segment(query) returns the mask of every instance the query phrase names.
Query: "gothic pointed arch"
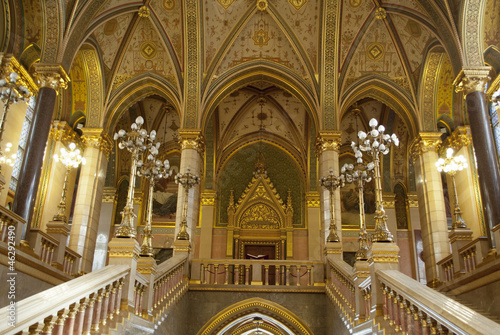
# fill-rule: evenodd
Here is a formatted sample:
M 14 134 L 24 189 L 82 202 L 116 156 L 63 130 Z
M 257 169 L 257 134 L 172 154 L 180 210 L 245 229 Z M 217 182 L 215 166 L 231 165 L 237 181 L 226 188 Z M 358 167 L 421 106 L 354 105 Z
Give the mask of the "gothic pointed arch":
M 243 334 L 243 332 L 258 328 L 254 321 L 256 317 L 263 321 L 259 324 L 259 328 L 267 330 L 273 334 L 302 335 L 312 335 L 313 333 L 306 324 L 297 317 L 294 313 L 278 304 L 268 300 L 260 298 L 251 298 L 239 302 L 226 308 L 210 319 L 196 335 L 211 335 L 231 333 L 232 334 Z

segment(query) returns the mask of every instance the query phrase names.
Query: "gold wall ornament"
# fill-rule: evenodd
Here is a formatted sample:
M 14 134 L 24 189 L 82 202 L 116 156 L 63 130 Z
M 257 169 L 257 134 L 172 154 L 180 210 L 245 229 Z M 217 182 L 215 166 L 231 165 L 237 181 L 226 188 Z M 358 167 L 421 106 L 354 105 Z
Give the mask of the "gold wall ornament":
M 289 2 L 297 11 L 301 9 L 307 2 L 307 0 L 289 0 Z
M 204 191 L 206 192 L 201 192 L 201 205 L 204 206 L 213 206 L 215 205 L 216 197 L 216 192 L 212 191 Z
M 203 155 L 205 148 L 205 143 L 204 138 L 200 130 L 196 129 L 183 129 L 179 131 L 179 142 L 181 145 L 181 150 L 190 149 L 197 150 L 200 155 Z
M 319 208 L 320 206 L 320 197 L 318 192 L 310 192 L 306 193 L 306 207 L 309 208 Z
M 144 5 L 139 8 L 138 13 L 139 17 L 144 18 L 148 18 L 150 15 L 150 11 L 148 7 Z
M 385 9 L 381 7 L 378 7 L 375 12 L 375 16 L 376 18 L 381 20 L 386 19 L 387 15 L 387 14 Z
M 381 59 L 385 54 L 385 50 L 382 44 L 380 43 L 371 43 L 368 47 L 366 51 L 367 57 L 371 60 L 373 61 L 377 61 Z
M 83 143 L 86 148 L 91 147 L 99 149 L 108 159 L 110 155 L 113 147 L 113 141 L 109 134 L 103 132 L 103 128 L 83 128 L 82 131 L 83 132 L 82 139 Z
M 470 93 L 477 92 L 484 92 L 486 88 L 486 85 L 490 79 L 491 79 L 489 75 L 492 68 L 489 66 L 479 66 L 475 67 L 463 67 L 463 68 L 456 78 L 453 83 L 455 86 L 457 92 L 464 91 L 464 97 Z
M 321 131 L 316 139 L 315 145 L 316 149 L 316 156 L 319 157 L 324 151 L 331 150 L 338 152 L 340 148 L 341 144 L 341 131 Z
M 12 54 L 8 54 L 0 53 L 0 77 L 4 77 L 8 74 L 14 72 L 18 74 L 17 82 L 21 85 L 25 87 L 29 90 L 30 94 L 34 96 L 38 91 L 38 87 L 35 81 L 24 67 L 19 62 Z
M 217 0 L 220 5 L 225 9 L 229 8 L 232 4 L 235 1 L 233 0 Z
M 54 120 L 52 124 L 51 128 L 49 132 L 49 139 L 52 139 L 54 141 L 58 141 L 62 142 L 65 146 L 69 146 L 69 144 L 73 142 L 79 144 L 79 138 L 74 130 L 68 125 L 66 121 Z
M 263 11 L 267 9 L 268 5 L 268 4 L 267 0 L 257 0 L 256 6 L 259 11 Z
M 267 46 L 270 39 L 270 37 L 268 31 L 262 29 L 258 29 L 260 30 L 255 31 L 253 36 L 252 38 L 254 41 L 254 45 L 261 47 L 266 46 Z
M 440 149 L 444 149 L 446 145 L 446 147 L 452 147 L 455 151 L 459 151 L 462 147 L 466 147 L 472 144 L 472 137 L 470 133 L 470 126 L 458 126 L 453 132 L 446 140 L 445 144 L 447 144 Z
M 172 10 L 175 6 L 175 1 L 173 0 L 164 0 L 163 3 L 163 7 L 167 10 Z
M 102 202 L 103 203 L 110 203 L 114 204 L 117 198 L 117 189 L 112 187 L 104 187 L 103 191 Z
M 240 227 L 243 229 L 278 229 L 282 227 L 283 223 L 282 223 L 278 214 L 274 209 L 267 205 L 262 203 L 257 204 L 252 206 L 245 210 L 240 219 Z
M 140 52 L 141 56 L 145 59 L 152 59 L 156 57 L 158 49 L 155 43 L 151 41 L 147 41 L 143 43 L 140 48 Z
M 427 152 L 432 151 L 438 152 L 441 145 L 441 133 L 430 133 L 422 132 L 414 139 L 410 146 L 410 154 L 414 161 L 418 160 L 418 159 L 422 154 Z
M 70 79 L 64 68 L 59 64 L 34 63 L 35 72 L 34 75 L 37 79 L 40 88 L 47 87 L 57 91 L 61 88 L 63 89 L 67 88 L 67 85 L 70 81 Z

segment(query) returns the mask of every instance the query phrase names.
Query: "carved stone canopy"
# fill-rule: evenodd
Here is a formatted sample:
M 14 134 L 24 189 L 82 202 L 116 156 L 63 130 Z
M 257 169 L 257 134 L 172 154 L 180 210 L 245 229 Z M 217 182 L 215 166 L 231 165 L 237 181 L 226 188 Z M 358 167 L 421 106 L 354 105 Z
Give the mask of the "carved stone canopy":
M 228 226 L 243 229 L 253 229 L 276 230 L 288 228 L 292 228 L 293 209 L 290 196 L 286 205 L 271 182 L 269 177 L 257 174 L 249 184 L 236 204 L 231 200 L 228 209 Z

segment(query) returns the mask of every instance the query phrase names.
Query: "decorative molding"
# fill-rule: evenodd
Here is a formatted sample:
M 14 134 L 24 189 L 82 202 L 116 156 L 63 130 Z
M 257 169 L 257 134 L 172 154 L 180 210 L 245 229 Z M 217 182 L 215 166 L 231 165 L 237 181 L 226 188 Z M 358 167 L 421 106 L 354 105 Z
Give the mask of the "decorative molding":
M 115 200 L 116 202 L 117 194 L 117 189 L 112 187 L 104 187 L 103 192 L 102 199 L 102 203 L 110 203 L 114 204 Z
M 315 141 L 316 151 L 316 156 L 319 158 L 324 151 L 333 151 L 338 152 L 340 148 L 341 144 L 341 131 L 320 131 L 318 136 Z
M 259 11 L 265 11 L 267 9 L 268 5 L 268 4 L 267 0 L 257 0 L 256 5 L 256 6 Z
M 214 191 L 203 191 L 205 192 L 201 192 L 201 205 L 204 206 L 214 206 L 215 204 L 216 196 L 216 192 Z
M 179 131 L 179 140 L 178 140 L 181 145 L 181 150 L 189 149 L 193 149 L 197 151 L 201 155 L 203 155 L 205 150 L 205 141 L 203 135 L 201 134 L 201 130 L 197 129 L 183 129 Z
M 445 146 L 453 148 L 455 151 L 459 151 L 462 147 L 467 147 L 472 144 L 472 137 L 470 131 L 470 127 L 468 126 L 458 126 L 454 131 L 446 140 L 445 144 L 448 144 Z M 445 147 L 444 145 L 443 148 Z
M 53 64 L 35 63 L 34 65 L 35 71 L 34 75 L 37 79 L 40 88 L 47 87 L 57 91 L 61 88 L 65 89 L 70 81 L 70 79 L 68 75 L 62 66 L 58 64 Z
M 28 72 L 18 61 L 12 54 L 6 54 L 0 53 L 0 76 L 3 77 L 7 76 L 10 72 L 15 72 L 19 75 L 17 80 L 19 84 L 23 85 L 30 91 L 31 95 L 35 95 L 38 91 L 38 87 L 34 80 Z
M 142 18 L 148 18 L 150 15 L 150 11 L 148 7 L 144 5 L 145 6 L 141 6 L 138 11 L 138 16 Z
M 410 154 L 414 161 L 417 161 L 420 156 L 424 153 L 433 151 L 438 152 L 441 145 L 441 133 L 420 133 L 413 141 L 410 147 Z
M 64 145 L 69 146 L 70 143 L 73 142 L 78 145 L 80 145 L 80 141 L 78 137 L 76 132 L 68 125 L 66 121 L 54 120 L 51 127 L 49 134 L 49 139 L 62 142 Z
M 415 194 L 408 194 L 408 206 L 411 208 L 417 208 L 419 207 L 418 200 L 418 196 Z
M 386 19 L 387 15 L 385 8 L 379 7 L 375 10 L 375 17 L 380 20 Z
M 310 192 L 306 193 L 306 207 L 309 208 L 319 208 L 320 206 L 320 196 L 318 192 Z
M 455 86 L 457 92 L 463 91 L 465 96 L 471 93 L 476 92 L 484 92 L 486 88 L 486 85 L 490 79 L 491 79 L 489 75 L 492 68 L 489 66 L 477 66 L 475 67 L 463 67 L 462 71 L 457 76 L 453 83 Z

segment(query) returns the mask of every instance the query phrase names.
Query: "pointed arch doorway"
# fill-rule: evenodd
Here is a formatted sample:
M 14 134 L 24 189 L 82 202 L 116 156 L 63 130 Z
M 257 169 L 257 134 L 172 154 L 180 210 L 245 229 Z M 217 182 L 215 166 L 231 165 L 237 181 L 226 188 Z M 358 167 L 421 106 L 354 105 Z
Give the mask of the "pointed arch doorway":
M 294 313 L 278 304 L 268 300 L 260 298 L 251 298 L 239 302 L 226 308 L 210 319 L 196 335 L 222 335 L 226 334 L 241 335 L 252 334 L 259 330 L 262 334 L 275 335 L 273 334 L 302 335 L 313 335 L 312 331 Z

